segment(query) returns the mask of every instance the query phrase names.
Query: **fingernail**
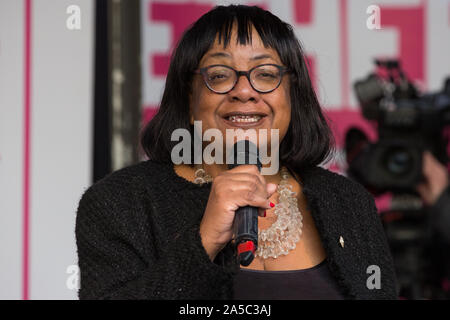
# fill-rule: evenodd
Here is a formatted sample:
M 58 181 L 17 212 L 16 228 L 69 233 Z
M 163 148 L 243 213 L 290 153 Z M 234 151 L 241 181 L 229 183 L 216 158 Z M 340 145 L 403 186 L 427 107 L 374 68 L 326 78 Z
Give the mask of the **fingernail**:
M 270 202 L 270 205 L 272 208 L 276 205 L 274 203 Z
M 266 211 L 264 211 L 264 216 L 262 217 L 266 217 Z

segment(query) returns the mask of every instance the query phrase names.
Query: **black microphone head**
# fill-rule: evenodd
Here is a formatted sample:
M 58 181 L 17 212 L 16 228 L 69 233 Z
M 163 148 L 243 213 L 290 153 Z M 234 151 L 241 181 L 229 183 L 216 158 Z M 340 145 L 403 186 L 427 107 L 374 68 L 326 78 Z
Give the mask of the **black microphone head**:
M 234 145 L 231 151 L 233 152 L 228 159 L 227 163 L 230 170 L 231 169 L 240 165 L 249 164 L 253 164 L 257 166 L 260 171 L 262 166 L 259 158 L 259 154 L 257 146 L 252 142 L 248 140 L 238 140 Z

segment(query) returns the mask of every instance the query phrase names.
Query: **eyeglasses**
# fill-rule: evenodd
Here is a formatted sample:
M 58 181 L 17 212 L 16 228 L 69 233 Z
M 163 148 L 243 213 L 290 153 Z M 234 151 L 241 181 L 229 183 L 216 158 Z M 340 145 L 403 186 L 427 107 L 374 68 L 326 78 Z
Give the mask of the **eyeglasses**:
M 274 91 L 281 83 L 283 75 L 289 70 L 286 67 L 273 64 L 265 64 L 256 66 L 248 71 L 238 71 L 226 65 L 213 65 L 193 71 L 197 74 L 201 74 L 207 87 L 212 91 L 219 94 L 224 94 L 230 92 L 235 86 L 240 76 L 245 76 L 248 80 L 254 90 L 260 93 L 268 93 Z

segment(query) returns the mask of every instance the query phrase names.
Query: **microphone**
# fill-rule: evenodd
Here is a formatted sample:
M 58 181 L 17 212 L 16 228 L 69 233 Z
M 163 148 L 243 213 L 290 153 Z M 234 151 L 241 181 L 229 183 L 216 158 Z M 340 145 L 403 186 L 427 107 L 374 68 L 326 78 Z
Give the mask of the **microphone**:
M 235 242 L 238 254 L 238 262 L 244 266 L 248 266 L 253 261 L 258 244 L 258 208 L 251 206 L 244 206 L 246 207 L 241 207 L 236 210 L 233 225 L 235 237 Z M 234 151 L 233 162 L 228 165 L 229 169 L 245 164 L 255 164 L 260 172 L 262 166 L 259 159 L 257 146 L 248 140 L 241 140 L 236 142 L 233 148 Z

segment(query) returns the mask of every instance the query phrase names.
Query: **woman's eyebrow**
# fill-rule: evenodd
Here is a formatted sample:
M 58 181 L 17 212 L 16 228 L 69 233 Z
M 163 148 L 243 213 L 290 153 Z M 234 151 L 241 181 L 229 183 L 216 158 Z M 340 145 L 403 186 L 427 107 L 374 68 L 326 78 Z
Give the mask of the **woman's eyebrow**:
M 217 57 L 224 58 L 231 58 L 231 56 L 229 53 L 225 52 L 216 52 L 208 54 L 207 54 L 205 58 L 213 58 Z M 252 57 L 248 60 L 254 61 L 257 60 L 268 59 L 266 58 L 273 59 L 273 57 L 269 54 L 261 54 Z
M 205 58 L 213 58 L 218 57 L 231 58 L 231 55 L 229 53 L 223 52 L 215 52 L 213 53 L 207 54 Z
M 262 55 L 258 55 L 250 58 L 251 61 L 264 59 L 268 58 L 273 59 L 273 57 L 269 54 L 260 54 Z

